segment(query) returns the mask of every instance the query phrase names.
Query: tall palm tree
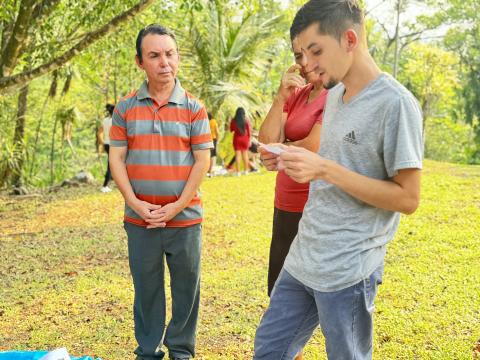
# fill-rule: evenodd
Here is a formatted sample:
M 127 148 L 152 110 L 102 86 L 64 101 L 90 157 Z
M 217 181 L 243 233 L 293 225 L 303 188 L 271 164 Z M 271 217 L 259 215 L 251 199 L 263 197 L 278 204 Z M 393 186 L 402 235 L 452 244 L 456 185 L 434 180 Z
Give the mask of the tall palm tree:
M 228 8 L 229 4 L 228 0 L 202 1 L 203 10 L 199 12 L 190 11 L 187 16 L 188 24 L 185 30 L 179 35 L 185 38 L 183 42 L 187 47 L 182 52 L 183 61 L 186 77 L 190 81 L 195 93 L 205 102 L 208 109 L 216 115 L 224 103 L 228 102 L 229 107 L 242 106 L 248 109 L 262 100 L 262 81 L 271 64 L 271 60 L 278 51 L 286 29 L 282 16 L 272 14 L 274 8 L 266 6 L 257 11 L 250 11 L 237 9 L 237 15 L 233 15 Z

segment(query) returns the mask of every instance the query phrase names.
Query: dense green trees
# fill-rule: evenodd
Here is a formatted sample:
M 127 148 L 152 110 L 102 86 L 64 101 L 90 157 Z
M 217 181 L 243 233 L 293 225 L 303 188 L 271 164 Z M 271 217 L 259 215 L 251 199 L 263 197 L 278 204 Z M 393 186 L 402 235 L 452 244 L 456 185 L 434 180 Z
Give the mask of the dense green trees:
M 272 62 L 281 49 L 278 45 L 281 41 L 287 27 L 281 16 L 277 4 L 272 1 L 264 2 L 263 6 L 256 9 L 240 8 L 229 8 L 227 1 L 207 1 L 203 11 L 188 11 L 188 28 L 183 30 L 182 34 L 185 48 L 183 60 L 184 76 L 192 80 L 193 90 L 205 102 L 207 107 L 217 116 L 226 99 L 231 99 L 230 106 L 241 105 L 250 110 L 262 100 L 269 101 L 262 98 L 262 89 L 258 85 L 268 73 Z M 278 11 L 272 11 L 275 6 Z
M 1 33 L 0 82 L 0 90 L 8 90 L 25 86 L 30 81 L 51 71 L 65 64 L 93 43 L 114 30 L 123 23 L 128 20 L 153 3 L 153 0 L 140 0 L 135 2 L 122 0 L 94 1 L 29 0 L 16 1 L 11 0 L 6 2 L 5 7 L 0 10 Z M 110 14 L 117 14 L 114 18 Z
M 183 85 L 201 99 L 220 121 L 228 120 L 236 106 L 244 106 L 253 114 L 263 115 L 267 109 L 282 73 L 293 62 L 288 35 L 288 27 L 296 10 L 304 1 L 296 0 L 288 4 L 278 0 L 50 0 L 5 0 L 0 11 L 0 188 L 9 184 L 42 186 L 59 181 L 82 169 L 88 169 L 99 175 L 104 165 L 95 150 L 96 131 L 103 116 L 105 102 L 114 102 L 138 86 L 144 77 L 134 64 L 136 34 L 141 27 L 153 22 L 165 24 L 176 32 L 182 57 L 180 76 Z M 447 0 L 419 2 L 415 0 L 384 0 L 391 17 L 378 17 L 366 1 L 370 50 L 384 70 L 392 73 L 418 97 L 425 115 L 426 155 L 437 159 L 466 162 L 480 162 L 480 79 L 480 46 L 480 9 L 477 0 Z M 429 10 L 415 17 L 411 13 L 411 5 Z M 432 29 L 442 29 L 431 36 Z
M 393 74 L 416 95 L 420 102 L 424 115 L 424 123 L 426 146 L 426 155 L 436 159 L 474 163 L 480 163 L 480 129 L 478 125 L 480 114 L 480 83 L 478 79 L 480 54 L 478 45 L 480 20 L 479 15 L 480 6 L 477 0 L 429 0 L 425 1 L 409 0 L 387 0 L 371 2 L 383 7 L 381 14 L 372 12 L 368 23 L 369 31 L 369 41 L 371 52 L 383 69 Z M 445 134 L 451 130 L 455 134 Z
M 0 88 L 2 92 L 20 89 L 13 139 L 12 151 L 8 160 L 0 163 L 0 185 L 10 182 L 17 187 L 23 184 L 23 166 L 25 162 L 25 129 L 29 87 L 31 81 L 64 65 L 96 41 L 111 32 L 117 27 L 137 14 L 151 4 L 154 0 L 141 0 L 132 4 L 127 1 L 72 1 L 50 0 L 23 0 L 19 1 L 9 0 L 0 9 L 0 66 Z M 112 18 L 111 14 L 119 14 Z M 71 80 L 71 76 L 66 78 Z
M 461 66 L 462 88 L 460 92 L 463 105 L 463 112 L 459 112 L 458 117 L 462 117 L 467 123 L 473 126 L 476 136 L 476 148 L 473 156 L 476 162 L 480 163 L 480 52 L 480 3 L 475 0 L 448 0 L 441 4 L 443 10 L 438 13 L 436 17 L 437 23 L 441 24 L 446 23 L 452 23 L 457 24 L 450 28 L 445 37 L 444 42 L 446 48 L 455 53 L 459 57 Z

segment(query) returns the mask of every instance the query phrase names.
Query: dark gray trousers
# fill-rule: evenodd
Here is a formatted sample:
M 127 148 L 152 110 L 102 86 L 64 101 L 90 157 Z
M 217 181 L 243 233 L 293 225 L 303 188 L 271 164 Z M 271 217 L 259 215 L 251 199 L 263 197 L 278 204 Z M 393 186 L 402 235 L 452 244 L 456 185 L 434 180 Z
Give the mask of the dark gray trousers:
M 162 359 L 166 354 L 160 349 L 164 344 L 168 350 L 170 358 L 176 357 L 188 359 L 194 356 L 196 326 L 198 317 L 200 286 L 201 224 L 183 228 L 168 228 L 148 229 L 125 222 L 124 226 L 128 236 L 129 263 L 135 289 L 134 310 L 135 334 L 138 346 L 135 352 L 137 359 L 145 360 Z M 166 305 L 164 283 L 164 259 L 166 259 L 170 274 L 170 282 L 172 302 L 172 314 L 171 319 L 165 332 Z

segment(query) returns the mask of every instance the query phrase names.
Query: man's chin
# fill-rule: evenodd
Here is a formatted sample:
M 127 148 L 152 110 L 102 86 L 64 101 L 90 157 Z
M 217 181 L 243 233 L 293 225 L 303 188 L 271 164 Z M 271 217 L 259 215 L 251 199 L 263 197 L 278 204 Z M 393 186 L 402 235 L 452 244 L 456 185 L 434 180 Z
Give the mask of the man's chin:
M 328 90 L 329 90 L 334 87 L 338 84 L 338 81 L 334 80 L 330 80 L 328 81 L 323 83 L 323 87 Z
M 161 83 L 166 83 L 170 82 L 175 79 L 171 73 L 169 74 L 158 74 L 156 78 L 157 81 Z

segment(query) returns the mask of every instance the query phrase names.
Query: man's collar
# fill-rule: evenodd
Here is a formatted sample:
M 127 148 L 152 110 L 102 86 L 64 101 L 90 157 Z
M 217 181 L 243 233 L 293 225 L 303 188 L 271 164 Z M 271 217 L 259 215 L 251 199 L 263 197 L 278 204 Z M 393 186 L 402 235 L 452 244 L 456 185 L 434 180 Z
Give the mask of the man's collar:
M 186 96 L 185 91 L 182 87 L 179 80 L 176 77 L 175 82 L 175 86 L 169 100 L 170 103 L 175 103 L 180 105 L 185 103 L 185 98 Z
M 186 95 L 185 96 L 185 91 L 182 87 L 179 80 L 175 78 L 175 85 L 171 95 L 170 94 L 169 103 L 174 103 L 179 105 L 184 104 Z M 151 99 L 151 97 L 148 91 L 148 82 L 146 79 L 142 84 L 138 91 L 136 96 L 138 100 Z
M 144 80 L 136 95 L 138 100 L 142 100 L 151 98 L 148 91 L 148 81 L 146 80 Z

